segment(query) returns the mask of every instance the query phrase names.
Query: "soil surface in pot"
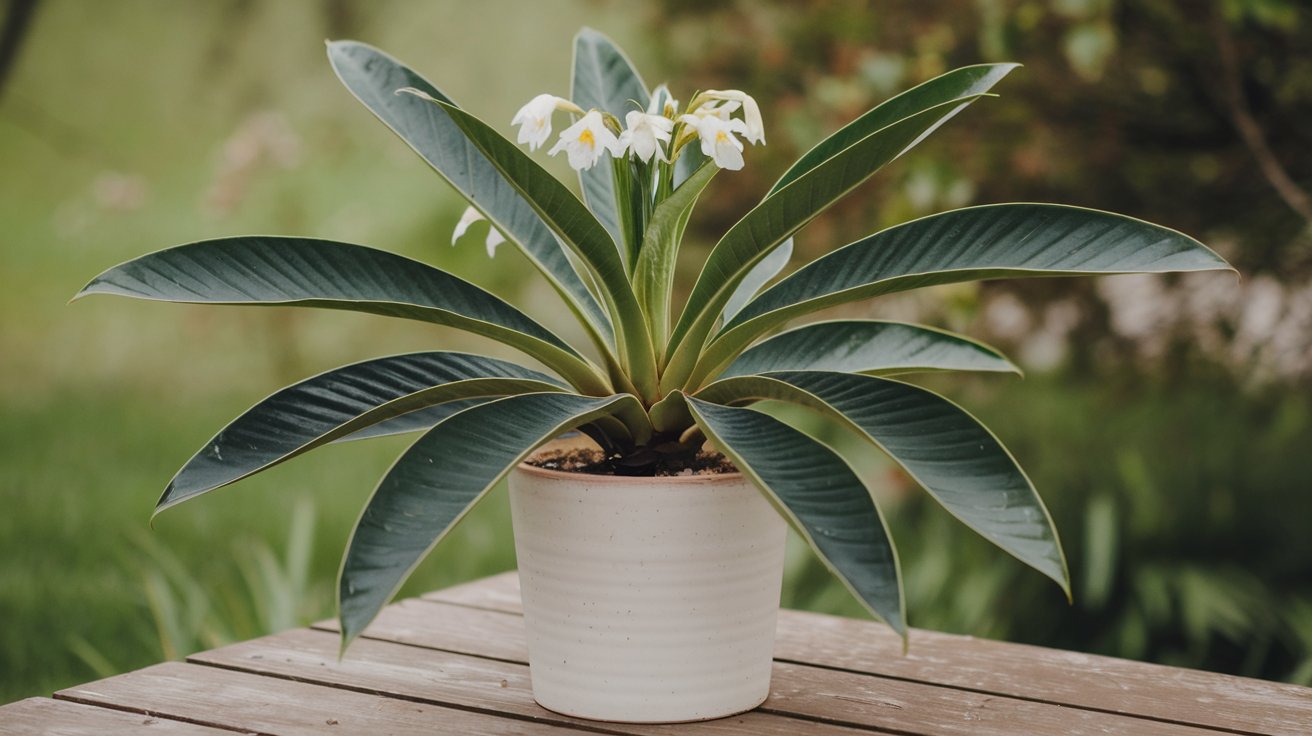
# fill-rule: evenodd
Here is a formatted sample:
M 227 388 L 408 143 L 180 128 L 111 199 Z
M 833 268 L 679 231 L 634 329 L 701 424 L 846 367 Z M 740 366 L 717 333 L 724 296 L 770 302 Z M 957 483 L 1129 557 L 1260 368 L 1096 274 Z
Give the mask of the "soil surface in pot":
M 543 451 L 528 459 L 527 464 L 546 469 L 600 475 L 630 475 L 622 471 L 618 472 L 611 460 L 598 448 L 577 448 Z M 717 475 L 738 472 L 737 468 L 724 456 L 716 452 L 701 451 L 695 457 L 673 458 L 658 461 L 651 476 L 660 477 Z

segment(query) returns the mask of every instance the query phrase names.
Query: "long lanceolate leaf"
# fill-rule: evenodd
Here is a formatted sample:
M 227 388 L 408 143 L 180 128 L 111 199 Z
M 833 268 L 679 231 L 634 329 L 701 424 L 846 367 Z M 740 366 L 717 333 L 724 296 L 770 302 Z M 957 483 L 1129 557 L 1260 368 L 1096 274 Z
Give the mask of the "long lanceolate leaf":
M 513 396 L 472 407 L 437 424 L 400 457 L 374 492 L 356 526 L 343 562 L 339 586 L 339 607 L 344 645 L 360 633 L 395 593 L 415 566 L 455 523 L 512 468 L 545 441 L 566 430 L 618 411 L 643 411 L 631 394 L 599 398 L 560 393 Z
M 458 412 L 487 401 L 487 398 L 473 398 L 452 401 L 408 412 L 363 428 L 335 440 L 333 442 L 342 443 L 428 430 L 441 421 Z
M 776 419 L 752 409 L 724 406 L 688 397 L 689 408 L 701 429 L 738 468 L 756 483 L 829 568 L 867 608 L 901 634 L 906 635 L 904 603 L 896 551 L 884 523 L 865 485 L 833 450 Z
M 833 305 L 924 286 L 984 279 L 1143 272 L 1195 271 L 1229 269 L 1229 265 L 1206 246 L 1179 232 L 1121 215 L 1071 206 L 1021 203 L 972 207 L 930 216 L 889 228 L 823 256 L 775 284 L 748 305 L 726 326 L 706 349 L 689 383 L 694 385 L 715 372 L 759 336 L 793 318 Z
M 503 342 L 545 363 L 582 391 L 593 393 L 610 393 L 598 371 L 560 338 L 500 298 L 453 275 L 408 258 L 363 246 L 308 238 L 251 236 L 210 240 L 174 247 L 128 261 L 97 276 L 77 296 L 104 293 L 161 301 L 262 306 L 303 306 L 356 311 L 424 321 L 456 327 Z
M 721 315 L 721 323 L 727 323 L 770 281 L 784 269 L 791 258 L 794 248 L 794 240 L 789 238 L 772 250 L 749 270 L 728 299 Z
M 477 117 L 439 100 L 430 100 L 434 105 L 440 106 L 506 179 L 534 208 L 539 215 L 591 271 L 612 313 L 617 343 L 622 352 L 622 358 L 637 391 L 647 398 L 654 398 L 656 385 L 656 361 L 653 344 L 645 320 L 616 245 L 604 228 L 582 202 L 563 184 L 525 153 Z
M 770 190 L 772 194 L 867 135 L 911 115 L 952 100 L 986 93 L 999 81 L 1019 65 L 1012 63 L 999 63 L 962 67 L 938 76 L 887 100 L 851 122 L 822 141 L 796 161 Z M 950 115 L 942 118 L 922 133 L 911 145 L 924 138 L 949 119 Z
M 479 397 L 562 390 L 567 387 L 546 375 L 502 360 L 456 352 L 426 352 L 380 358 L 338 368 L 282 389 L 252 407 L 210 439 L 174 477 L 159 502 L 157 511 L 246 477 L 328 443 L 389 420 L 448 401 Z
M 489 219 L 512 243 L 519 247 L 563 297 L 605 354 L 613 345 L 614 338 L 609 320 L 553 235 L 529 205 L 504 179 L 440 108 L 410 95 L 396 95 L 397 89 L 414 88 L 431 97 L 454 104 L 446 95 L 417 73 L 386 54 L 370 46 L 353 41 L 329 42 L 328 54 L 334 70 L 347 89 Z
M 713 383 L 697 395 L 711 401 L 729 403 L 757 399 L 775 399 L 809 406 L 845 423 L 883 449 L 952 514 L 998 546 L 1058 583 L 1069 597 L 1070 585 L 1065 559 L 1051 518 L 1027 477 L 994 435 L 967 412 L 940 396 L 922 388 L 886 379 L 835 372 L 803 371 L 730 378 Z
M 826 138 L 796 161 L 773 186 L 767 196 L 772 195 L 791 182 L 869 134 L 909 116 L 951 100 L 983 94 L 1019 65 L 1010 63 L 969 66 L 950 71 L 887 100 Z M 727 322 L 772 278 L 782 270 L 791 255 L 792 239 L 777 247 L 748 273 L 729 300 L 721 318 Z M 950 113 L 922 132 L 907 148 L 912 147 L 950 119 Z
M 918 325 L 876 320 L 836 320 L 809 324 L 778 334 L 750 348 L 735 359 L 717 378 L 724 378 L 787 370 L 815 370 L 884 375 L 931 371 L 1020 372 L 1017 368 L 995 349 L 957 334 Z
M 591 28 L 584 28 L 575 36 L 571 96 L 571 100 L 584 110 L 595 109 L 606 111 L 623 121 L 628 110 L 646 110 L 650 96 L 645 84 L 629 59 L 609 38 Z M 626 241 L 615 196 L 613 168 L 603 164 L 579 171 L 583 199 L 619 246 Z
M 971 97 L 946 103 L 908 117 L 870 134 L 804 174 L 756 206 L 725 234 L 710 253 L 671 336 L 661 388 L 671 390 L 684 386 L 702 348 L 734 291 L 752 267 L 766 257 L 772 249 L 903 151 L 927 130 L 977 98 Z

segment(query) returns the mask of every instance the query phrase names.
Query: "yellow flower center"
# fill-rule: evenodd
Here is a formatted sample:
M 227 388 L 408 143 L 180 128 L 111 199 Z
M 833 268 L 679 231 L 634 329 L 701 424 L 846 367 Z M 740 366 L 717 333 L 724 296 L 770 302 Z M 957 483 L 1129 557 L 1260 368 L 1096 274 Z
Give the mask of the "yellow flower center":
M 578 139 L 579 142 L 585 144 L 590 147 L 595 147 L 595 137 L 590 129 L 585 128 L 580 132 Z
M 716 131 L 716 143 L 724 143 L 728 141 L 728 135 L 723 131 Z

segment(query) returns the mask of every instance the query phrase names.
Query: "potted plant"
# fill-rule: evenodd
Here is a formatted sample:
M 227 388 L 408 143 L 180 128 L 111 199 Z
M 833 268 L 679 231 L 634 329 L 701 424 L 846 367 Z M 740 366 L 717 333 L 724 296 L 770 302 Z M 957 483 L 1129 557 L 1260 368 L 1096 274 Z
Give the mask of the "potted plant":
M 896 553 L 867 487 L 836 451 L 752 404 L 766 400 L 802 405 L 883 450 L 963 523 L 1070 591 L 1067 567 L 1050 517 L 1026 476 L 990 431 L 947 398 L 888 376 L 924 371 L 1014 371 L 1001 353 L 966 337 L 917 325 L 871 320 L 833 320 L 779 329 L 824 307 L 931 285 L 993 278 L 1226 269 L 1226 261 L 1187 235 L 1125 216 L 1056 204 L 998 204 L 964 208 L 906 222 L 845 245 L 780 278 L 792 251 L 792 237 L 813 218 L 991 89 L 1015 64 L 984 64 L 948 72 L 882 103 L 811 148 L 713 247 L 681 310 L 672 305 L 674 264 L 692 208 L 718 172 L 743 168 L 745 143 L 765 143 L 761 110 L 744 92 L 707 90 L 677 100 L 664 85 L 650 91 L 620 49 L 586 28 L 576 37 L 571 96 L 539 95 L 512 120 L 529 152 L 552 142 L 554 113 L 574 116 L 547 153 L 565 153 L 580 177 L 582 200 L 509 140 L 406 66 L 361 42 L 330 42 L 327 54 L 342 83 L 470 202 L 455 235 L 486 218 L 489 249 L 503 240 L 520 249 L 549 282 L 590 339 L 588 348 L 574 346 L 492 293 L 423 263 L 359 245 L 296 237 L 253 236 L 200 241 L 142 256 L 104 272 L 82 290 L 162 301 L 345 309 L 456 327 L 515 347 L 546 370 L 473 354 L 437 351 L 378 358 L 329 371 L 278 391 L 227 425 L 177 473 L 162 496 L 157 512 L 337 440 L 423 431 L 380 482 L 355 528 L 340 571 L 339 602 L 343 646 L 362 631 L 436 542 L 509 473 L 535 696 L 546 707 L 581 716 L 633 722 L 710 719 L 752 708 L 767 696 L 786 522 L 872 613 L 906 637 L 905 613 Z M 574 429 L 596 443 L 595 456 L 560 460 L 589 466 L 579 473 L 524 464 L 542 445 Z

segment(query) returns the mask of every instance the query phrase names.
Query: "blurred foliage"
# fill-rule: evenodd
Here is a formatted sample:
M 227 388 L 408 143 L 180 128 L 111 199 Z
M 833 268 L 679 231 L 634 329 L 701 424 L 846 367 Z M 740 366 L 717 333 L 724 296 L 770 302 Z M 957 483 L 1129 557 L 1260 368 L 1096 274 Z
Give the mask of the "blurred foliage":
M 1312 402 L 1306 394 L 1271 393 L 1240 398 L 1223 384 L 1203 381 L 1144 392 L 1128 382 L 1101 384 L 1044 377 L 1005 385 L 985 379 L 968 380 L 964 399 L 1009 446 L 1044 495 L 1063 538 L 1074 582 L 1074 604 L 1066 607 L 1056 587 L 965 530 L 883 458 L 872 458 L 853 437 L 829 436 L 821 439 L 850 448 L 878 493 L 902 553 L 910 622 L 916 626 L 1268 678 L 1312 684 L 1312 646 L 1307 619 L 1312 593 L 1307 571 L 1312 549 L 1305 522 L 1312 517 L 1312 494 L 1307 492 L 1305 450 L 1312 441 Z M 794 560 L 802 583 L 787 589 L 789 605 L 861 615 L 839 586 L 828 582 L 819 563 L 801 554 Z M 1238 426 L 1252 435 L 1236 438 Z
M 1305 201 L 1312 189 L 1312 66 L 1312 6 L 1290 0 L 1097 0 L 864 3 L 706 2 L 664 1 L 657 22 L 661 68 L 682 90 L 735 86 L 752 91 L 770 112 L 770 145 L 749 152 L 749 170 L 777 172 L 826 134 L 895 92 L 959 65 L 1009 59 L 1026 64 L 999 85 L 1000 98 L 979 101 L 798 236 L 799 262 L 893 223 L 954 207 L 998 201 L 1056 201 L 1124 212 L 1191 233 L 1224 252 L 1244 277 L 1126 277 L 941 288 L 935 300 L 883 299 L 841 313 L 923 321 L 991 339 L 1020 358 L 1030 380 L 936 379 L 928 382 L 975 410 L 1009 444 L 1050 505 L 1065 543 L 1076 585 L 1075 604 L 1067 609 L 1053 587 L 971 535 L 885 463 L 863 459 L 901 545 L 912 625 L 1305 683 L 1312 677 L 1312 639 L 1308 637 L 1312 554 L 1305 523 L 1312 515 L 1306 452 L 1312 434 L 1312 213 Z M 787 604 L 861 615 L 817 562 L 795 549 Z M 726 178 L 693 226 L 707 244 L 767 189 L 770 176 Z
M 902 547 L 912 625 L 1312 683 L 1312 554 L 1307 449 L 1311 445 L 1312 243 L 1309 222 L 1272 180 L 1270 159 L 1305 193 L 1312 181 L 1312 9 L 1295 0 L 964 0 L 924 2 L 571 2 L 528 14 L 516 2 L 215 1 L 208 3 L 41 1 L 0 98 L 0 274 L 0 507 L 0 703 L 330 614 L 336 565 L 361 503 L 405 438 L 337 446 L 163 515 L 146 531 L 148 513 L 168 476 L 223 422 L 280 384 L 372 355 L 475 344 L 451 331 L 340 313 L 217 310 L 90 300 L 66 308 L 67 297 L 104 266 L 174 243 L 242 232 L 284 232 L 362 242 L 430 261 L 505 295 L 555 327 L 564 322 L 523 259 L 503 248 L 490 269 L 481 248 L 447 245 L 461 205 L 415 157 L 341 90 L 322 55 L 322 38 L 352 36 L 389 49 L 488 121 L 504 121 L 537 91 L 566 93 L 570 35 L 584 23 L 605 30 L 634 54 L 649 83 L 669 81 L 685 101 L 695 88 L 741 87 L 763 103 L 769 146 L 751 148 L 743 174 L 719 177 L 699 211 L 682 273 L 812 143 L 889 95 L 957 65 L 1005 59 L 1023 62 L 991 98 L 973 106 L 798 237 L 806 259 L 897 221 L 967 204 L 1014 200 L 1060 201 L 1125 212 L 1184 230 L 1223 250 L 1244 278 L 1064 281 L 940 288 L 932 299 L 878 301 L 847 313 L 926 321 L 991 339 L 1016 352 L 1031 379 L 930 380 L 993 426 L 1033 477 L 1062 530 L 1077 589 L 1073 608 L 1052 585 L 966 531 L 879 459 L 862 457 Z M 409 594 L 514 566 L 504 494 L 497 491 L 467 519 L 407 586 Z M 791 550 L 785 603 L 857 615 L 856 604 L 798 546 Z M 1260 137 L 1240 133 L 1245 111 Z
M 961 64 L 1012 60 L 1026 64 L 998 85 L 999 98 L 982 100 L 940 129 L 897 164 L 807 228 L 798 238 L 799 263 L 893 223 L 954 207 L 1002 201 L 1054 201 L 1127 213 L 1187 232 L 1221 251 L 1245 277 L 1243 285 L 1222 274 L 1198 279 L 1156 278 L 1162 298 L 1181 302 L 1148 328 L 1126 319 L 1096 280 L 1053 280 L 948 289 L 939 303 L 911 305 L 904 315 L 939 323 L 1013 346 L 1048 335 L 1014 335 L 993 329 L 986 306 L 999 294 L 1019 294 L 1033 332 L 1050 332 L 1061 347 L 1037 345 L 1029 367 L 1061 367 L 1084 376 L 1117 371 L 1130 361 L 1180 377 L 1197 357 L 1223 366 L 1243 381 L 1254 375 L 1312 383 L 1312 184 L 1312 128 L 1305 123 L 1312 111 L 1312 5 L 1292 0 L 1100 0 L 861 3 L 717 2 L 664 1 L 658 19 L 660 67 L 679 93 L 734 85 L 753 91 L 770 112 L 769 145 L 749 152 L 749 167 L 761 176 L 725 177 L 691 226 L 709 243 L 768 188 L 774 175 L 819 139 L 890 95 Z M 1242 120 L 1252 120 L 1260 141 L 1241 135 Z M 1269 175 L 1272 161 L 1289 177 L 1286 183 Z M 1229 350 L 1237 334 L 1243 349 Z

